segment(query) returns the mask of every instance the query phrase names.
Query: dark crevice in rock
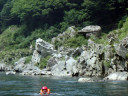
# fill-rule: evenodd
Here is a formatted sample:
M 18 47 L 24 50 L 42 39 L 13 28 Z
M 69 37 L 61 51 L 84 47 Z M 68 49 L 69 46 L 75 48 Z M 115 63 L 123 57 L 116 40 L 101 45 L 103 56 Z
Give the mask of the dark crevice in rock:
M 79 76 L 79 72 L 74 74 L 73 72 L 72 77 L 78 77 Z

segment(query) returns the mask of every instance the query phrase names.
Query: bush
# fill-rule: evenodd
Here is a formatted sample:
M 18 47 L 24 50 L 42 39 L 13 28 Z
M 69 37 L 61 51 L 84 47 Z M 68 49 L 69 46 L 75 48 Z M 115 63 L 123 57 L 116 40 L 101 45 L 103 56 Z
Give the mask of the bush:
M 47 63 L 51 56 L 47 56 L 46 58 L 41 58 L 40 62 L 41 63 L 37 66 L 42 69 L 46 67 L 47 65 Z
M 20 58 L 17 58 L 15 59 L 11 62 L 11 65 L 14 65 L 16 61 L 17 62 Z
M 32 51 L 31 53 L 28 49 L 21 49 L 13 50 L 15 49 L 11 49 L 6 51 L 4 50 L 5 51 L 0 51 L 0 61 L 6 62 L 6 64 L 14 64 L 15 60 L 16 60 L 23 57 L 32 55 Z
M 74 48 L 81 47 L 83 45 L 87 45 L 88 43 L 86 38 L 85 40 L 85 37 L 81 35 L 76 35 L 76 36 L 71 38 L 64 42 L 64 46 L 66 46 Z
M 128 60 L 128 52 L 126 55 L 126 59 Z
M 109 69 L 111 61 L 109 60 L 105 60 L 104 62 L 104 66 L 108 67 Z
M 126 14 L 125 17 L 124 15 L 118 23 L 118 28 L 122 28 L 125 21 L 127 17 Z
M 27 56 L 25 59 L 25 63 L 30 63 L 30 62 L 32 58 L 32 56 Z

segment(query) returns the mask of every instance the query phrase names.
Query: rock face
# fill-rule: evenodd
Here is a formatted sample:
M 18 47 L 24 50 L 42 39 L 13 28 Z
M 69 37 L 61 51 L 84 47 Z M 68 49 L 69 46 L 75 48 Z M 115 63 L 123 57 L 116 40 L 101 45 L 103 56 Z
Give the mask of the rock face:
M 93 25 L 89 25 L 91 26 L 86 26 L 86 27 L 80 30 L 79 31 L 80 34 L 83 34 L 87 37 L 89 37 L 93 35 L 98 36 L 99 36 L 101 31 L 101 27 L 96 25 L 95 26 Z
M 105 79 L 112 80 L 126 80 L 127 78 L 127 73 L 123 71 L 128 71 L 128 36 L 122 40 L 117 44 L 115 44 L 113 40 L 117 40 L 112 36 L 116 36 L 112 34 L 108 35 L 108 39 L 110 39 L 109 44 L 105 45 L 101 44 L 97 44 L 93 41 L 90 38 L 88 41 L 88 45 L 85 45 L 80 48 L 67 48 L 62 45 L 59 45 L 60 43 L 63 44 L 65 40 L 75 36 L 77 33 L 74 27 L 69 27 L 68 30 L 60 34 L 56 37 L 51 40 L 52 44 L 49 43 L 39 38 L 36 41 L 35 49 L 33 53 L 32 59 L 30 63 L 31 64 L 25 64 L 25 57 L 21 59 L 14 64 L 14 68 L 4 65 L 6 64 L 1 63 L 0 66 L 0 71 L 5 70 L 13 70 L 13 69 L 17 72 L 22 72 L 23 75 L 44 75 L 63 76 L 109 76 L 105 78 Z M 99 34 L 101 30 L 101 26 L 88 26 L 79 31 L 80 32 L 85 32 L 88 36 L 92 35 Z M 40 69 L 36 66 L 33 65 L 35 64 L 39 64 L 42 58 L 49 56 L 50 55 L 51 56 L 47 63 L 46 69 Z M 89 78 L 82 78 L 78 81 L 83 82 L 87 82 L 94 81 Z M 54 50 L 54 47 L 57 47 L 58 50 Z M 110 76 L 107 75 L 111 74 Z
M 89 39 L 88 42 L 88 46 L 84 46 L 81 48 L 71 49 L 69 48 L 67 49 L 63 47 L 62 46 L 58 48 L 58 54 L 54 55 L 48 62 L 48 67 L 50 67 L 52 74 L 52 75 L 61 76 L 104 76 L 110 74 L 114 72 L 120 72 L 125 71 L 126 68 L 128 71 L 128 64 L 126 59 L 127 47 L 127 38 L 125 38 L 125 39 L 121 41 L 120 46 L 124 47 L 120 49 L 118 44 L 116 48 L 115 44 L 116 45 L 115 43 L 114 46 L 110 44 L 109 46 L 109 44 L 105 46 L 102 44 L 97 44 L 93 41 Z M 89 31 L 101 31 L 101 28 L 99 27 L 93 28 L 95 29 L 89 29 L 93 27 L 87 27 L 87 30 L 85 27 L 85 30 Z M 124 51 L 123 52 L 123 55 L 121 52 L 120 50 Z M 75 61 L 70 60 L 71 58 L 75 60 Z M 68 61 L 72 61 L 71 63 Z M 120 52 L 118 52 L 119 50 Z
M 0 63 L 0 71 L 9 71 L 13 70 L 13 66 L 11 65 L 7 65 L 4 63 Z
M 116 73 L 112 73 L 108 76 L 103 79 L 105 80 L 128 80 L 128 73 L 126 72 L 114 72 Z
M 39 63 L 40 62 L 40 58 L 43 57 L 45 57 L 54 53 L 55 53 L 55 51 L 53 45 L 39 38 L 39 39 L 36 40 L 36 42 L 35 49 L 32 57 L 32 61 L 35 65 L 35 63 Z
M 18 72 L 22 72 L 25 68 L 25 58 L 21 58 L 19 61 L 15 62 L 14 67 L 15 65 L 14 70 Z
M 117 44 L 114 45 L 116 53 L 120 56 L 124 58 L 126 58 L 126 54 L 128 53 L 128 36 L 121 41 L 119 42 L 121 43 Z
M 75 61 L 72 57 L 68 58 L 70 59 L 64 60 L 60 61 L 62 60 L 57 61 L 57 64 L 56 64 L 52 67 L 51 72 L 53 76 L 74 76 L 78 74 L 78 71 L 76 67 L 76 59 Z M 63 58 L 65 59 L 67 57 Z
M 25 56 L 23 59 L 22 57 L 19 61 L 15 62 L 14 67 L 15 65 L 14 70 L 17 72 L 19 72 L 23 75 L 41 75 L 41 71 L 38 67 L 33 65 L 34 64 L 25 64 Z
M 101 76 L 103 72 L 102 65 L 102 61 L 104 58 L 102 57 L 103 53 L 103 49 L 104 49 L 103 45 L 99 44 L 95 44 L 95 43 L 89 40 L 89 44 L 88 42 L 89 48 L 82 52 L 80 56 L 79 57 L 78 62 L 77 60 L 78 65 L 79 75 L 95 76 Z

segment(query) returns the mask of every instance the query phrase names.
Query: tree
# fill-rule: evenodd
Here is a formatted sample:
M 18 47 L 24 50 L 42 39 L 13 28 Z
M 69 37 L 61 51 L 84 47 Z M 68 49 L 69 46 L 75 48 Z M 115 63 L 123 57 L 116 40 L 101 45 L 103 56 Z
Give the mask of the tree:
M 8 26 L 13 24 L 17 24 L 16 20 L 17 21 L 16 19 L 18 18 L 12 16 L 11 13 L 11 9 L 13 5 L 13 1 L 12 0 L 8 0 L 3 6 L 3 7 L 0 14 L 1 22 L 2 28 L 4 29 Z

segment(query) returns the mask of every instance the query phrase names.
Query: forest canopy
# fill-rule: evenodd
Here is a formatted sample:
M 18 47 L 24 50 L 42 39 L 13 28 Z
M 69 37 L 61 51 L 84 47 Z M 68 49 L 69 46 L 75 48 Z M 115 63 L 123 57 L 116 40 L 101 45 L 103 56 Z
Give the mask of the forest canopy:
M 127 17 L 128 11 L 128 0 L 0 0 L 0 33 L 4 32 L 8 27 L 13 25 L 17 26 L 19 31 L 13 33 L 12 38 L 15 40 L 19 40 L 16 43 L 22 42 L 23 37 L 24 38 L 28 38 L 25 40 L 28 40 L 25 45 L 27 45 L 29 40 L 31 41 L 40 35 L 43 39 L 50 39 L 55 36 L 59 33 L 64 31 L 67 27 L 72 26 L 76 26 L 77 28 L 81 28 L 86 26 L 89 25 L 99 25 L 105 30 L 111 30 L 118 27 L 122 27 L 124 22 Z M 25 47 L 23 43 L 22 46 L 23 47 Z M 22 36 L 22 39 L 18 39 L 21 38 Z M 39 35 L 36 34 L 38 33 Z

